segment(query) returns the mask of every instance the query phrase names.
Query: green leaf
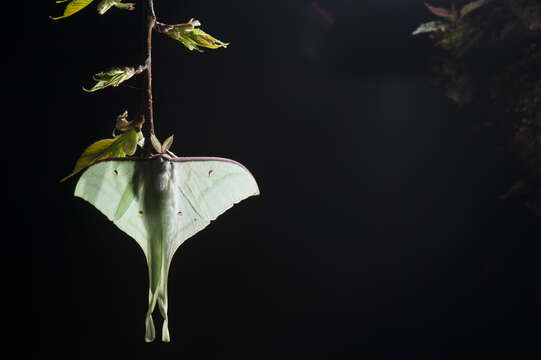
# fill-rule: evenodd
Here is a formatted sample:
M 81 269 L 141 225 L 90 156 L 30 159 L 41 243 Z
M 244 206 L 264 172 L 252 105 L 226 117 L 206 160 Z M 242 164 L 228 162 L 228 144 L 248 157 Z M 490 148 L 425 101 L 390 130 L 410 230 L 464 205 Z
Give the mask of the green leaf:
M 158 30 L 174 39 L 179 41 L 190 50 L 196 50 L 200 52 L 204 52 L 200 47 L 215 49 L 221 47 L 226 48 L 230 43 L 225 43 L 215 38 L 198 28 L 201 24 L 198 20 L 190 19 L 189 23 L 173 25 L 158 24 L 157 28 Z
M 444 31 L 448 28 L 449 24 L 445 22 L 441 21 L 432 21 L 420 25 L 412 34 L 413 35 L 438 31 Z
M 490 0 L 477 0 L 464 5 L 460 11 L 460 17 L 463 17 L 468 14 L 482 6 L 490 2 Z
M 122 0 L 103 0 L 97 5 L 98 13 L 101 15 L 105 14 L 111 7 L 115 6 L 115 7 L 131 11 L 135 9 L 135 3 L 122 3 Z
M 127 155 L 132 155 L 135 153 L 138 143 L 142 148 L 144 140 L 141 130 L 142 121 L 139 121 L 128 128 L 120 135 L 112 137 L 114 138 L 100 140 L 90 145 L 82 154 L 78 159 L 72 172 L 61 180 L 60 182 L 62 182 L 89 166 L 102 159 L 124 157 Z
M 75 166 L 72 172 L 68 175 L 60 180 L 60 182 L 63 182 L 72 176 L 99 160 L 112 157 L 124 157 L 125 153 L 123 152 L 121 147 L 115 146 L 115 143 L 121 135 L 111 139 L 106 139 L 98 141 L 89 146 L 82 154 L 76 162 Z
M 56 17 L 51 17 L 52 20 L 57 20 L 68 17 L 78 12 L 87 6 L 95 0 L 72 0 L 71 1 L 66 7 L 62 16 Z M 59 0 L 55 2 L 57 3 L 61 3 L 66 2 L 71 0 L 69 0 Z
M 453 1 L 451 9 L 449 9 L 438 7 L 434 7 L 426 3 L 425 4 L 425 5 L 429 11 L 433 13 L 434 15 L 445 18 L 451 21 L 456 21 L 458 17 L 454 2 Z
M 133 68 L 127 67 L 115 67 L 103 72 L 98 73 L 93 76 L 93 80 L 97 82 L 91 89 L 85 89 L 83 86 L 83 90 L 87 92 L 93 92 L 104 88 L 110 86 L 116 87 L 121 83 L 129 79 L 136 74 L 138 74 L 143 71 L 144 68 L 141 67 L 137 70 Z
M 118 142 L 122 147 L 123 152 L 130 156 L 134 154 L 136 150 L 138 141 L 138 134 L 133 127 L 132 127 L 121 135 L 118 136 Z

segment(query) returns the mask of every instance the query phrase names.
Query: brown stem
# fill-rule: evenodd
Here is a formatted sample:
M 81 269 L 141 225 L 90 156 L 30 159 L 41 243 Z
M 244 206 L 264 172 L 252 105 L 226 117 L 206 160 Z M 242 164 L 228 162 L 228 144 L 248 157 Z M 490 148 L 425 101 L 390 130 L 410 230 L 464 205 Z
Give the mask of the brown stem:
M 147 109 L 143 112 L 147 115 L 145 117 L 149 125 L 149 135 L 146 139 L 150 139 L 150 135 L 154 135 L 153 102 L 152 95 L 152 69 L 151 65 L 152 59 L 151 55 L 152 51 L 152 32 L 156 22 L 156 17 L 154 9 L 153 0 L 144 0 L 144 8 L 146 31 L 145 35 L 146 37 L 146 56 L 145 65 L 147 73 L 146 84 L 147 91 L 146 92 L 144 101 L 147 105 Z M 147 141 L 145 145 L 146 150 L 150 153 L 150 141 Z

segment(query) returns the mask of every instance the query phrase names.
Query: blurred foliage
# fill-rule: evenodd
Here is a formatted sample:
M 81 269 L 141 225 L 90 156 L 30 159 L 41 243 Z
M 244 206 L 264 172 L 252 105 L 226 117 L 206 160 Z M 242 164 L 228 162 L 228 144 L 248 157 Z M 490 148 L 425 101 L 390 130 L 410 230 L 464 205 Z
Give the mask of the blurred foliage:
M 449 50 L 457 50 L 468 44 L 469 40 L 474 39 L 477 35 L 475 29 L 470 29 L 466 16 L 482 6 L 488 4 L 492 0 L 479 0 L 469 3 L 462 7 L 459 13 L 456 9 L 454 1 L 450 9 L 435 7 L 425 3 L 428 10 L 435 15 L 446 20 L 443 21 L 433 21 L 421 24 L 413 33 L 413 35 L 428 33 L 430 37 L 436 40 L 436 45 Z
M 459 106 L 464 106 L 477 99 L 489 99 L 494 111 L 491 121 L 479 120 L 493 125 L 497 120 L 502 139 L 509 145 L 521 167 L 521 173 L 509 190 L 502 195 L 501 199 L 517 198 L 541 217 L 541 81 L 539 75 L 541 71 L 541 3 L 536 0 L 493 0 L 469 2 L 458 11 L 453 4 L 450 9 L 438 8 L 425 4 L 430 12 L 444 20 L 423 23 L 414 31 L 414 35 L 425 34 L 434 42 L 435 48 L 429 61 L 431 73 L 431 80 L 434 85 L 441 88 L 450 99 Z

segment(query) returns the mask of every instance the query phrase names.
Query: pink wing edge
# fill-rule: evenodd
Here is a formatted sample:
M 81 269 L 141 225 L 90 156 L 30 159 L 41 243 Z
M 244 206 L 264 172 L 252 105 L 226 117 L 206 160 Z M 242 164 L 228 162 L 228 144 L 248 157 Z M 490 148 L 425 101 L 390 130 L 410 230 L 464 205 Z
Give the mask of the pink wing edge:
M 81 176 L 89 168 L 94 165 L 104 162 L 117 161 L 127 161 L 125 162 L 134 161 L 147 161 L 155 159 L 161 157 L 168 161 L 180 163 L 185 162 L 213 161 L 228 162 L 239 166 L 245 170 L 253 177 L 250 171 L 242 164 L 234 160 L 228 159 L 229 158 L 213 157 L 172 157 L 168 155 L 164 154 L 156 154 L 158 155 L 153 155 L 148 158 L 142 158 L 130 156 L 119 158 L 109 158 L 97 161 L 83 170 L 81 173 Z

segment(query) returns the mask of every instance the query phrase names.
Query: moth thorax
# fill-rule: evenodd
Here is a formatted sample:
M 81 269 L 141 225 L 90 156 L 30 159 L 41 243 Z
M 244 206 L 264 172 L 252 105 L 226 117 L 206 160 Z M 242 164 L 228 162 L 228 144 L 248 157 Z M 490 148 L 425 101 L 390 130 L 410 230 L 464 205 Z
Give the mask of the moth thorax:
M 161 192 L 166 191 L 170 182 L 171 178 L 172 169 L 172 164 L 168 161 L 160 157 L 157 161 L 154 161 L 154 165 L 152 171 L 153 172 L 152 176 L 154 179 L 154 185 L 157 191 Z

